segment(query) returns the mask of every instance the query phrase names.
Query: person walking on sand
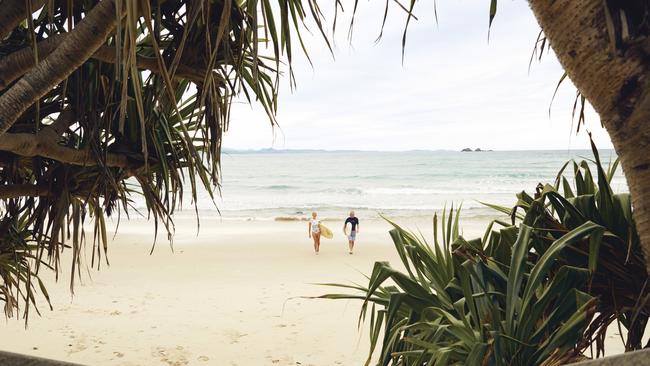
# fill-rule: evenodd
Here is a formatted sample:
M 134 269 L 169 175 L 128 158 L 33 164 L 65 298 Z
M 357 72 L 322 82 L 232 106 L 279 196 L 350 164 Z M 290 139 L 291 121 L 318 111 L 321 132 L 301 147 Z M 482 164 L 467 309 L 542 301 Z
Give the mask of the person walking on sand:
M 320 245 L 320 238 L 321 234 L 320 229 L 320 220 L 317 219 L 317 213 L 312 211 L 312 218 L 309 222 L 308 229 L 309 237 L 313 239 L 315 252 L 318 256 Z
M 349 251 L 352 256 L 357 233 L 359 232 L 359 221 L 357 217 L 355 217 L 355 212 L 350 210 L 349 217 L 345 221 L 343 228 L 343 232 L 348 237 Z M 351 229 L 349 236 L 347 230 L 347 226 L 349 222 Z

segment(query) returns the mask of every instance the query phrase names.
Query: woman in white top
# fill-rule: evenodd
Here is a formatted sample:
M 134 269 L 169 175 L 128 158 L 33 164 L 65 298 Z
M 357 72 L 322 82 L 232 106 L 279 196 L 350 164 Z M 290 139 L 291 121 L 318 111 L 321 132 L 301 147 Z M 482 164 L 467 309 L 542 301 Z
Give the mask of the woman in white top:
M 320 220 L 317 219 L 317 214 L 316 212 L 312 212 L 312 218 L 309 222 L 308 233 L 309 231 L 309 238 L 313 238 L 314 244 L 314 249 L 316 254 L 320 253 L 319 252 L 320 242 L 321 231 L 320 233 Z

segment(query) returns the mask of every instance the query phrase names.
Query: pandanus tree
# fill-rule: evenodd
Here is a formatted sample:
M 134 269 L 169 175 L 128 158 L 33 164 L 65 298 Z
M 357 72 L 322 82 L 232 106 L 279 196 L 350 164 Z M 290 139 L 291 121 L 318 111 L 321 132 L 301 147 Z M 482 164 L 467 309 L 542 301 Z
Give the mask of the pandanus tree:
M 569 77 L 576 86 L 580 94 L 594 107 L 610 136 L 621 163 L 631 194 L 635 219 L 646 260 L 646 267 L 650 269 L 650 155 L 646 152 L 650 146 L 650 64 L 648 57 L 650 50 L 650 2 L 643 0 L 583 0 L 577 1 L 563 0 L 555 1 L 529 0 L 530 5 L 544 33 L 545 39 L 550 44 Z
M 173 231 L 172 213 L 182 204 L 184 189 L 195 200 L 199 185 L 212 196 L 218 189 L 221 141 L 228 124 L 233 98 L 244 98 L 261 104 L 274 124 L 281 61 L 292 61 L 291 40 L 308 16 L 320 26 L 322 14 L 314 1 L 222 0 L 185 1 L 115 0 L 66 1 L 62 0 L 5 0 L 0 2 L 0 299 L 7 317 L 34 307 L 36 290 L 46 291 L 37 275 L 40 268 L 49 267 L 59 273 L 61 252 L 68 247 L 72 259 L 72 281 L 81 264 L 80 256 L 87 241 L 92 249 L 92 266 L 104 260 L 107 246 L 105 218 L 133 213 L 133 195 L 143 195 L 149 217 L 168 234 Z M 85 240 L 84 221 L 93 217 L 92 240 Z

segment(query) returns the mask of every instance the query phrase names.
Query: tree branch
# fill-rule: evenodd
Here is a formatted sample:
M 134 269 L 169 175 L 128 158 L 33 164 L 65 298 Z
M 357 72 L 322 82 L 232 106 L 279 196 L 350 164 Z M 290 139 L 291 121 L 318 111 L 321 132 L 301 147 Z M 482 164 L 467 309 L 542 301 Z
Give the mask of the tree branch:
M 0 60 L 0 90 L 5 88 L 18 78 L 22 76 L 35 66 L 34 47 L 26 47 L 15 51 L 1 59 Z M 62 35 L 54 35 L 37 43 L 38 52 L 41 59 L 46 57 L 61 43 Z
M 0 90 L 5 88 L 17 79 L 26 73 L 35 66 L 35 62 L 34 51 L 32 47 L 25 47 L 6 56 L 0 60 Z M 176 79 L 189 80 L 196 83 L 202 83 L 204 79 L 206 70 L 201 68 L 196 68 L 180 64 L 173 76 Z M 56 49 L 58 45 L 62 43 L 67 35 L 65 34 L 58 34 L 45 39 L 37 43 L 39 57 L 46 57 Z M 157 74 L 163 74 L 155 57 L 136 55 L 136 64 L 139 69 L 145 69 Z M 91 58 L 108 63 L 116 63 L 116 55 L 115 48 L 110 46 L 101 46 Z
M 15 27 L 22 21 L 27 18 L 28 12 L 28 2 L 25 0 L 0 0 L 0 41 L 10 34 Z M 32 11 L 35 11 L 41 8 L 44 4 L 46 0 L 32 0 Z
M 55 86 L 67 77 L 93 55 L 98 48 L 104 43 L 108 35 L 113 31 L 117 22 L 116 9 L 114 0 L 102 0 L 90 10 L 54 51 L 41 61 L 22 78 L 0 97 L 0 137 L 11 127 L 24 111 Z
M 179 79 L 185 79 L 197 83 L 202 83 L 204 79 L 206 70 L 205 69 L 189 67 L 188 66 L 180 64 L 172 78 Z M 157 74 L 162 74 L 162 71 L 159 66 L 157 59 L 153 57 L 144 56 L 140 55 L 136 55 L 136 64 L 139 69 L 145 69 Z M 102 46 L 92 57 L 92 58 L 109 63 L 116 63 L 116 58 L 115 48 L 108 46 Z
M 38 136 L 41 136 L 41 138 L 49 140 L 54 143 L 58 141 L 60 136 L 68 130 L 69 126 L 76 122 L 75 114 L 72 110 L 68 108 L 60 112 L 59 115 L 55 121 L 49 125 L 46 125 L 42 130 L 38 132 Z M 0 136 L 0 141 L 2 138 Z
M 57 141 L 52 139 L 52 135 L 42 132 L 36 134 L 24 133 L 6 133 L 0 137 L 0 150 L 11 152 L 18 155 L 26 157 L 40 156 L 59 161 L 59 162 L 82 166 L 95 166 L 101 164 L 95 157 L 91 149 L 87 148 L 82 150 L 71 148 L 59 145 Z M 125 155 L 107 153 L 104 165 L 111 167 L 117 167 L 127 169 L 132 169 L 134 168 Z
M 46 196 L 50 194 L 48 187 L 42 185 L 20 184 L 9 184 L 0 186 L 0 199 L 3 200 L 16 198 L 28 196 L 33 197 L 42 196 Z
M 75 113 L 70 109 L 65 109 L 60 112 L 56 120 L 41 131 L 41 134 L 45 130 L 51 130 L 57 137 L 62 135 L 66 131 L 68 130 L 69 126 L 76 122 Z

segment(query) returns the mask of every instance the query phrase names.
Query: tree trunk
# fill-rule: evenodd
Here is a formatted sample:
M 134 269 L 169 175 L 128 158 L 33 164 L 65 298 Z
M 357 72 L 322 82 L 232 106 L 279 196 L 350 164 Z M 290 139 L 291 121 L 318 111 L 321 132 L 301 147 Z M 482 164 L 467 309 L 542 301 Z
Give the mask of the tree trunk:
M 634 210 L 633 214 L 646 260 L 646 266 L 650 271 L 650 155 L 648 149 L 650 145 L 650 79 L 648 75 L 648 54 L 644 49 L 647 45 L 647 40 L 627 45 L 627 49 L 620 49 L 611 37 L 612 31 L 609 15 L 613 12 L 606 10 L 607 0 L 528 0 L 550 44 L 569 77 L 598 113 L 611 138 L 622 165 L 630 190 Z M 612 13 L 617 18 L 618 13 Z
M 5 88 L 18 78 L 22 76 L 35 66 L 34 49 L 30 46 L 11 53 L 0 60 L 0 90 Z M 188 66 L 183 64 L 179 64 L 174 75 L 174 79 L 189 80 L 197 84 L 203 83 L 207 71 L 205 68 Z M 46 57 L 51 53 L 62 43 L 66 36 L 62 34 L 56 34 L 38 43 L 38 54 L 40 58 Z M 101 46 L 90 58 L 109 63 L 116 63 L 122 61 L 116 59 L 116 51 L 114 46 Z M 163 74 L 156 57 L 149 57 L 140 55 L 136 55 L 136 64 L 139 69 L 149 70 L 154 73 Z M 223 83 L 226 80 L 218 80 Z M 217 77 L 216 73 L 213 77 Z
M 27 14 L 30 14 L 27 0 L 0 0 L 0 40 L 4 39 L 20 22 L 27 18 Z M 32 11 L 35 11 L 41 8 L 44 4 L 46 0 L 32 0 Z
M 6 184 L 0 186 L 0 199 L 4 200 L 27 197 L 31 197 L 46 196 L 50 195 L 48 187 L 40 185 L 22 184 Z
M 0 97 L 0 136 L 8 130 L 24 111 L 37 101 L 41 97 L 66 78 L 94 54 L 101 46 L 117 24 L 116 8 L 114 0 L 102 0 L 89 11 L 86 16 L 66 37 L 57 48 Z
M 64 163 L 81 166 L 95 166 L 100 164 L 96 156 L 90 148 L 86 148 L 82 150 L 66 147 L 58 144 L 55 134 L 49 133 L 50 131 L 45 130 L 36 134 L 26 133 L 6 133 L 0 137 L 0 150 L 11 152 L 17 155 L 28 157 L 40 156 L 58 161 Z M 137 168 L 136 164 L 130 164 L 127 157 L 125 155 L 106 153 L 104 164 L 108 167 L 117 167 L 126 169 Z

